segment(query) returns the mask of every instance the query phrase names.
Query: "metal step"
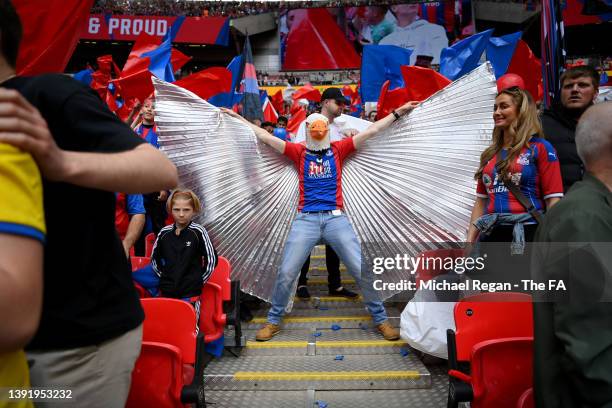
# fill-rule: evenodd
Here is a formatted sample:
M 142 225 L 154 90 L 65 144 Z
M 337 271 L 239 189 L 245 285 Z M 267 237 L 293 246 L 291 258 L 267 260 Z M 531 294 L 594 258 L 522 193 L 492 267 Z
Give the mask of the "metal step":
M 326 286 L 328 285 L 328 281 L 326 277 L 325 275 L 325 277 L 321 277 L 310 279 L 308 279 L 308 286 L 322 285 Z M 341 283 L 344 287 L 344 285 L 356 284 L 354 278 L 350 277 L 349 278 L 345 278 L 341 279 Z M 323 270 L 326 271 L 326 269 Z
M 360 302 L 354 302 L 352 307 L 323 309 L 319 308 L 295 308 L 284 318 L 295 317 L 302 317 L 325 318 L 336 316 L 342 317 L 347 316 L 358 316 L 365 315 L 370 316 L 364 304 Z M 399 317 L 401 313 L 398 309 L 392 306 L 386 306 L 387 317 Z M 254 315 L 256 319 L 260 317 L 266 317 L 268 313 L 268 309 L 260 309 L 255 312 Z
M 327 279 L 325 276 L 324 280 L 325 284 L 316 284 L 310 285 L 310 280 L 308 284 L 308 289 L 311 297 L 325 297 L 329 296 L 329 293 L 327 283 Z M 356 283 L 343 283 L 342 286 L 349 290 L 357 293 L 361 293 L 360 289 Z M 350 280 L 344 280 L 345 282 Z
M 311 355 L 371 355 L 411 353 L 412 352 L 404 340 L 390 341 L 384 340 L 380 334 L 372 328 L 362 329 L 344 329 L 336 331 L 328 329 L 322 330 L 283 330 L 267 342 L 259 342 L 255 340 L 256 329 L 244 332 L 247 339 L 246 346 L 242 352 L 242 356 L 248 356 Z
M 315 408 L 313 396 L 309 398 L 307 390 L 294 391 L 210 391 L 206 388 L 205 395 L 207 405 L 214 408 L 258 408 L 262 407 L 269 408 Z
M 322 391 L 309 390 L 293 391 L 206 391 L 206 401 L 216 408 L 248 408 L 255 407 L 278 408 L 316 408 L 325 404 L 330 408 L 371 408 L 383 404 L 385 408 L 443 408 L 447 406 L 447 394 L 448 382 L 445 365 L 441 366 L 427 367 L 430 372 L 431 388 L 419 388 L 404 390 L 344 390 Z
M 360 328 L 364 326 L 368 327 L 372 325 L 372 319 L 362 303 L 361 307 L 357 307 L 325 310 L 317 309 L 302 309 L 294 308 L 291 313 L 284 317 L 281 327 L 286 330 L 307 329 L 327 329 L 335 325 L 341 328 Z M 257 311 L 254 319 L 242 326 L 245 330 L 257 329 L 267 321 L 267 309 L 262 309 Z M 391 323 L 397 322 L 397 327 L 399 327 L 399 319 L 401 314 L 399 310 L 393 307 L 387 307 L 387 315 Z
M 357 298 L 351 299 L 339 296 L 311 296 L 310 300 L 303 300 L 294 296 L 294 309 L 329 309 L 352 308 L 361 304 L 363 300 L 361 295 Z
M 312 389 L 319 390 L 338 390 L 405 389 L 430 387 L 431 381 L 429 372 L 413 354 L 409 354 L 405 357 L 398 355 L 345 355 L 343 360 L 336 360 L 334 356 L 282 356 L 278 357 L 268 356 L 242 356 L 238 358 L 212 361 L 207 367 L 204 380 L 206 390 L 266 390 L 275 391 Z

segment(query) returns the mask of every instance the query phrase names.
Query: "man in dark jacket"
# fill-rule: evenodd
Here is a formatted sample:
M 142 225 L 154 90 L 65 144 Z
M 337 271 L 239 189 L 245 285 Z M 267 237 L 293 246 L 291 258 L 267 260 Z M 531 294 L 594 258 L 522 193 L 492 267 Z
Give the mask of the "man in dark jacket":
M 556 103 L 552 108 L 544 111 L 542 118 L 543 129 L 547 139 L 551 142 L 557 152 L 561 167 L 564 189 L 565 193 L 577 181 L 581 180 L 584 172 L 583 164 L 576 151 L 575 132 L 578 121 L 587 108 L 592 105 L 598 94 L 599 76 L 594 68 L 587 66 L 579 66 L 566 70 L 561 77 L 560 103 Z
M 576 183 L 565 197 L 548 212 L 536 235 L 537 246 L 534 250 L 534 279 L 545 284 L 550 292 L 534 292 L 534 384 L 535 406 L 545 408 L 612 407 L 612 101 L 593 106 L 584 113 L 576 130 L 577 151 L 586 168 L 584 179 Z M 563 280 L 563 287 L 557 285 Z

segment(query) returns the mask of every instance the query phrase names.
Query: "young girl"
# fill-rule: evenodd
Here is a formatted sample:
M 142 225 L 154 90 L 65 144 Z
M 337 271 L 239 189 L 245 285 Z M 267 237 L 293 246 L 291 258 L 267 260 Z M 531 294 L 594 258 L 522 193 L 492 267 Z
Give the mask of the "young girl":
M 199 315 L 199 298 L 203 284 L 207 282 L 217 264 L 217 254 L 209 237 L 204 227 L 191 220 L 199 213 L 201 206 L 200 201 L 192 191 L 179 189 L 173 192 L 167 202 L 167 210 L 172 213 L 175 223 L 161 229 L 156 239 L 151 257 L 151 268 L 138 270 L 133 275 L 134 280 L 158 296 L 182 299 L 193 304 Z

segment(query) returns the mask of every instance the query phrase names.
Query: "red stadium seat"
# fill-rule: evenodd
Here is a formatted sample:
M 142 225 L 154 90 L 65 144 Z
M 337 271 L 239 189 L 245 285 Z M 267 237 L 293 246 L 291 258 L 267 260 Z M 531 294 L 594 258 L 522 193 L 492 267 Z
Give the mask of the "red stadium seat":
M 462 381 L 471 388 L 473 395 L 469 405 L 473 408 L 486 408 L 490 407 L 503 408 L 515 408 L 525 389 L 533 386 L 533 337 L 513 337 L 484 341 L 475 345 L 472 352 L 471 361 L 472 374 L 468 375 L 460 373 L 455 377 Z
M 455 304 L 454 315 L 456 331 L 448 330 L 447 335 L 449 366 L 449 390 L 448 407 L 457 407 L 459 401 L 470 401 L 473 397 L 473 392 L 470 386 L 466 384 L 468 376 L 459 370 L 459 364 L 465 365 L 471 363 L 471 359 L 474 348 L 477 344 L 485 341 L 513 337 L 533 337 L 533 317 L 531 296 L 520 293 L 505 292 L 507 293 L 484 293 L 464 298 Z
M 151 261 L 150 257 L 140 257 L 132 256 L 130 259 L 132 268 L 132 272 L 133 272 L 144 267 L 144 266 L 149 265 Z
M 154 233 L 150 233 L 145 236 L 145 256 L 150 258 L 153 250 L 153 247 L 156 239 L 156 235 Z
M 230 278 L 231 270 L 231 266 L 228 260 L 222 256 L 218 258 L 217 266 L 215 269 L 208 282 L 214 283 L 221 287 L 222 293 L 222 300 L 227 301 L 231 300 L 231 282 Z
M 533 393 L 533 388 L 530 388 L 523 392 L 523 393 L 520 397 L 516 405 L 516 408 L 534 408 L 535 406 L 534 398 Z
M 231 269 L 228 259 L 219 256 L 217 266 L 211 276 L 207 283 L 203 286 L 201 298 L 201 304 L 199 326 L 201 332 L 204 336 L 204 341 L 208 343 L 216 340 L 223 336 L 224 329 L 227 322 L 227 317 L 223 309 L 223 301 L 231 299 L 231 282 L 229 277 Z
M 209 280 L 202 290 L 201 301 L 201 309 L 199 323 L 200 332 L 204 335 L 205 342 L 209 343 L 222 337 L 227 324 L 234 327 L 234 346 L 239 348 L 243 346 L 243 341 L 240 317 L 240 295 L 239 290 L 240 286 L 239 281 L 230 281 L 231 267 L 229 261 L 223 257 L 219 257 L 217 266 L 213 272 Z
M 204 335 L 204 342 L 208 343 L 216 340 L 223 336 L 225 326 L 227 321 L 227 317 L 223 310 L 222 288 L 218 285 L 209 281 L 202 289 L 199 325 L 200 332 Z
M 196 406 L 204 406 L 203 388 L 198 380 L 203 376 L 201 360 L 203 341 L 196 334 L 196 316 L 194 308 L 189 304 L 180 300 L 163 298 L 141 299 L 145 315 L 143 326 L 143 346 L 132 375 L 132 383 L 126 407 L 154 406 L 159 407 L 183 407 L 190 403 L 196 403 Z
M 428 281 L 443 273 L 447 272 L 445 269 L 437 268 L 435 263 L 429 263 L 429 265 L 423 265 L 421 262 L 415 273 L 415 281 L 418 289 L 422 283 L 420 282 Z M 461 249 L 436 249 L 422 252 L 419 257 L 424 259 L 427 258 L 455 258 L 463 256 L 465 250 Z M 426 268 L 423 266 L 430 266 L 434 267 Z

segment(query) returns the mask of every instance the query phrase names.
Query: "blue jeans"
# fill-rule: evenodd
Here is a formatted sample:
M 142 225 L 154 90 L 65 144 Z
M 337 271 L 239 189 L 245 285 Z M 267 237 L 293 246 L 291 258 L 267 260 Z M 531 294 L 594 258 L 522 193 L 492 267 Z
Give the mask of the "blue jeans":
M 347 268 L 350 275 L 354 277 L 362 292 L 366 308 L 371 314 L 375 324 L 379 324 L 388 319 L 382 302 L 372 285 L 372 274 L 367 272 L 362 275 L 361 266 L 361 247 L 356 235 L 348 219 L 344 214 L 335 216 L 329 213 L 299 213 L 294 220 L 285 245 L 283 256 L 278 272 L 272 297 L 272 306 L 268 315 L 268 322 L 274 324 L 280 324 L 282 317 L 289 302 L 294 285 L 299 275 L 302 266 L 316 244 L 323 243 L 330 245 Z

